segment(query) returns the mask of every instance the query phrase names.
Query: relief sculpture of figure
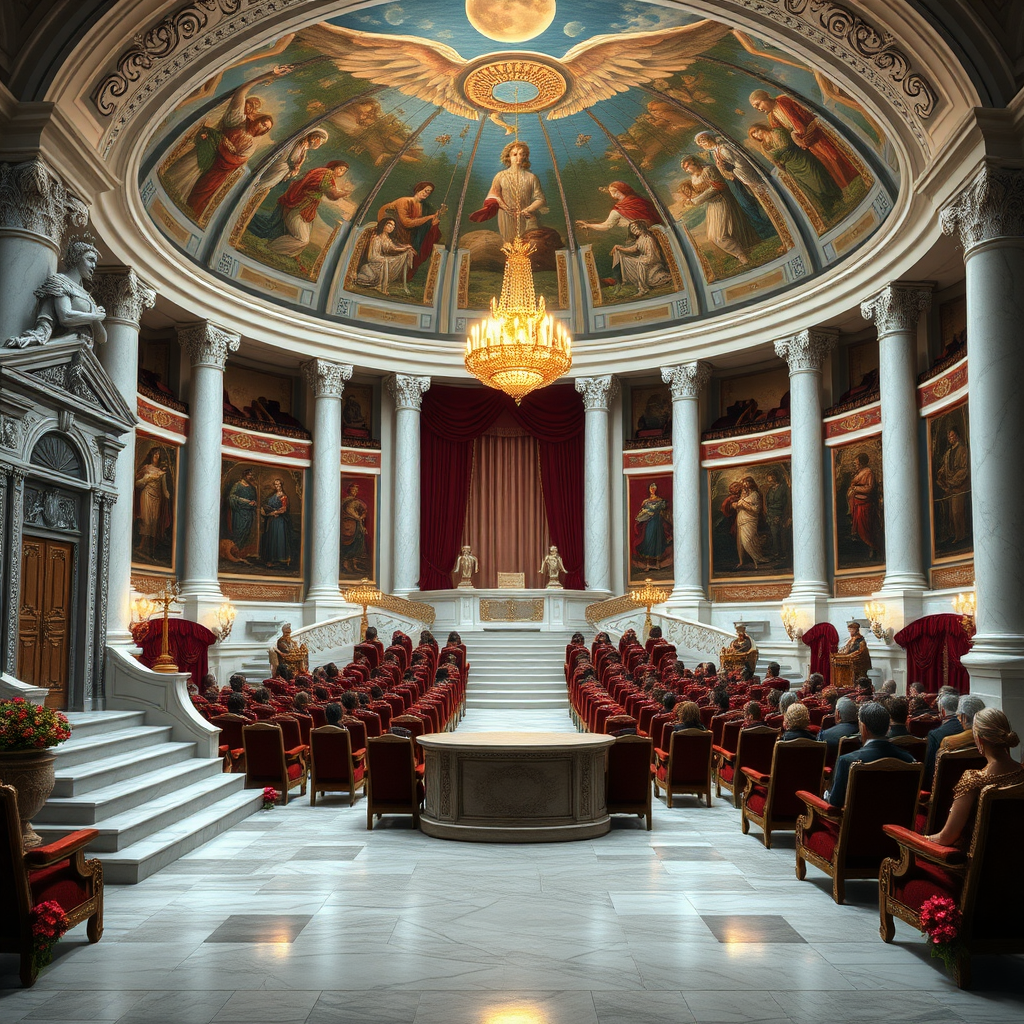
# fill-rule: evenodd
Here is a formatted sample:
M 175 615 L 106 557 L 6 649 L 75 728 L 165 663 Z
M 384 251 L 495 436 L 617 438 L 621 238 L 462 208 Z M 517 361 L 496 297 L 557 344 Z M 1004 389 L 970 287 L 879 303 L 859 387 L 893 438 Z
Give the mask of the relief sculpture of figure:
M 559 575 L 567 572 L 555 545 L 551 545 L 548 553 L 542 561 L 539 573 L 548 575 L 547 589 L 564 589 L 559 581 Z
M 102 322 L 106 316 L 106 310 L 97 304 L 85 288 L 91 281 L 99 259 L 99 251 L 89 242 L 77 240 L 69 244 L 65 253 L 63 271 L 49 276 L 34 293 L 38 301 L 34 327 L 23 334 L 6 339 L 4 346 L 10 348 L 20 348 L 60 341 L 77 340 L 86 341 L 90 346 L 106 341 L 106 332 Z
M 458 572 L 461 577 L 458 587 L 468 589 L 473 588 L 472 576 L 478 571 L 478 559 L 472 553 L 470 545 L 463 545 L 452 572 Z

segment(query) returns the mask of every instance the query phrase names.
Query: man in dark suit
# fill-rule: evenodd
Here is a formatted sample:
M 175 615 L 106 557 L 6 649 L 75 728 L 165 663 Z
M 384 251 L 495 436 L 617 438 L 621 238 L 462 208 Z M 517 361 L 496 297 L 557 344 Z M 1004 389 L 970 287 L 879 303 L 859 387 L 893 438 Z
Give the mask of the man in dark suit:
M 891 699 L 888 706 L 890 714 L 891 724 L 888 734 L 888 739 L 912 735 L 906 725 L 909 714 L 909 703 L 905 697 L 898 696 Z
M 961 732 L 963 728 L 957 716 L 959 697 L 956 692 L 941 694 L 937 702 L 943 718 L 941 724 L 929 732 L 927 736 L 927 748 L 925 762 L 925 770 L 923 783 L 926 787 L 930 787 L 934 773 L 937 754 L 942 740 L 948 736 L 953 736 Z
M 890 723 L 889 712 L 877 702 L 868 702 L 861 706 L 859 712 L 859 730 L 862 740 L 862 748 L 840 756 L 836 761 L 831 789 L 825 793 L 825 799 L 833 807 L 840 808 L 844 806 L 850 771 L 853 764 L 859 762 L 867 763 L 887 758 L 895 758 L 911 764 L 916 760 L 909 751 L 895 745 L 886 738 Z
M 855 701 L 848 697 L 841 697 L 836 704 L 836 724 L 830 728 L 822 730 L 818 735 L 818 739 L 827 743 L 831 750 L 837 750 L 841 739 L 847 736 L 854 736 L 858 734 L 858 707 Z

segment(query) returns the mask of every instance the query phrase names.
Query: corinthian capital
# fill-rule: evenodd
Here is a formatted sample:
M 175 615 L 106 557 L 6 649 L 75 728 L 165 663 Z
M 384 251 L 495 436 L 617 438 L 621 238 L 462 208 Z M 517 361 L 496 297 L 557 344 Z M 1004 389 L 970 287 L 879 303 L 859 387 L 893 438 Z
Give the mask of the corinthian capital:
M 422 396 L 430 387 L 431 381 L 429 377 L 422 377 L 404 374 L 396 374 L 389 378 L 387 383 L 388 389 L 394 400 L 398 409 L 412 409 L 417 411 L 421 408 Z
M 958 234 L 965 253 L 978 244 L 999 237 L 1024 237 L 1024 172 L 1016 169 L 1011 170 L 985 166 L 978 174 L 941 212 L 940 221 L 943 232 L 948 235 Z
M 618 383 L 612 375 L 605 375 L 594 377 L 581 377 L 575 379 L 575 388 L 583 397 L 584 406 L 586 410 L 607 410 L 609 403 L 618 392 Z
M 341 398 L 343 391 L 344 385 L 353 375 L 354 367 L 349 364 L 341 364 L 322 359 L 314 359 L 303 363 L 302 368 L 303 374 L 315 397 L 332 397 Z
M 223 370 L 229 353 L 237 351 L 240 345 L 240 336 L 207 321 L 177 327 L 179 344 L 187 351 L 192 367 L 209 366 Z
M 710 378 L 711 374 L 711 367 L 709 363 L 698 360 L 677 365 L 661 368 L 661 377 L 664 382 L 669 384 L 673 402 L 685 399 L 697 399 Z
M 106 309 L 106 321 L 120 321 L 138 328 L 143 310 L 154 307 L 156 292 L 142 282 L 131 268 L 102 268 L 94 274 L 91 287 L 93 298 Z
M 887 287 L 861 304 L 861 314 L 864 319 L 875 324 L 879 336 L 900 332 L 915 331 L 921 314 L 931 308 L 932 288 L 930 284 L 907 282 L 897 282 Z
M 0 227 L 21 228 L 47 237 L 59 248 L 68 225 L 82 226 L 87 222 L 88 209 L 84 203 L 67 189 L 63 181 L 45 162 L 37 158 L 23 163 L 0 163 Z
M 790 374 L 809 371 L 820 372 L 825 357 L 835 346 L 838 340 L 839 331 L 814 328 L 802 331 L 789 338 L 775 341 L 774 346 L 776 354 L 788 362 Z

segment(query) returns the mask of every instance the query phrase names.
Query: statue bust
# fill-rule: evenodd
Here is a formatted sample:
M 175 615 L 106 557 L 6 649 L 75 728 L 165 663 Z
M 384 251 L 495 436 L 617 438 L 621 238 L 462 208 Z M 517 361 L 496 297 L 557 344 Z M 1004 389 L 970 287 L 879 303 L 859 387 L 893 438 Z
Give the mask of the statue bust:
M 91 281 L 99 259 L 98 250 L 87 241 L 71 241 L 65 253 L 63 271 L 49 276 L 34 293 L 37 300 L 35 325 L 23 334 L 9 338 L 4 343 L 5 347 L 22 348 L 54 341 L 81 340 L 91 345 L 107 340 L 103 321 L 107 315 L 105 309 L 97 304 L 85 288 Z
M 478 570 L 478 560 L 472 553 L 470 545 L 463 545 L 452 572 L 460 573 L 461 578 L 457 588 L 464 589 L 473 589 L 472 577 Z
M 559 579 L 559 574 L 564 574 L 566 570 L 555 545 L 551 545 L 548 553 L 543 559 L 538 573 L 547 573 L 548 577 L 547 589 L 563 589 Z
M 274 647 L 269 650 L 271 668 L 276 672 L 280 664 L 288 665 L 297 674 L 308 674 L 308 649 L 306 645 L 297 643 L 291 635 L 291 626 L 288 622 L 282 625 L 282 634 L 278 639 Z

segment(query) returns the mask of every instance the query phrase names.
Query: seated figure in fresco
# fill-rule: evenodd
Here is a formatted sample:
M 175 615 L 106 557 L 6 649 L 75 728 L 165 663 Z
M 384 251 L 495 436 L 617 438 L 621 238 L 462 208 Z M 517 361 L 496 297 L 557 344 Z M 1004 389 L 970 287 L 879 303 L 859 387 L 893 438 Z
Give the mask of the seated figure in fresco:
M 403 294 L 409 295 L 408 280 L 412 273 L 415 251 L 410 243 L 397 244 L 393 239 L 397 221 L 392 217 L 386 217 L 377 223 L 366 251 L 365 261 L 356 274 L 356 282 L 361 285 L 374 288 L 383 295 L 390 295 L 390 285 L 400 280 Z
M 412 195 L 393 200 L 380 208 L 377 219 L 379 223 L 391 217 L 397 222 L 392 239 L 398 245 L 410 244 L 413 248 L 414 254 L 410 276 L 414 276 L 420 265 L 430 258 L 434 245 L 441 240 L 440 217 L 448 210 L 444 204 L 436 212 L 428 200 L 436 188 L 432 181 L 421 181 L 414 185 Z
M 637 297 L 645 295 L 650 289 L 672 284 L 672 277 L 665 265 L 658 242 L 652 233 L 650 224 L 645 220 L 636 220 L 629 224 L 628 230 L 633 239 L 633 244 L 628 246 L 614 245 L 611 251 L 613 267 L 618 266 L 622 277 L 622 283 L 635 286 Z

